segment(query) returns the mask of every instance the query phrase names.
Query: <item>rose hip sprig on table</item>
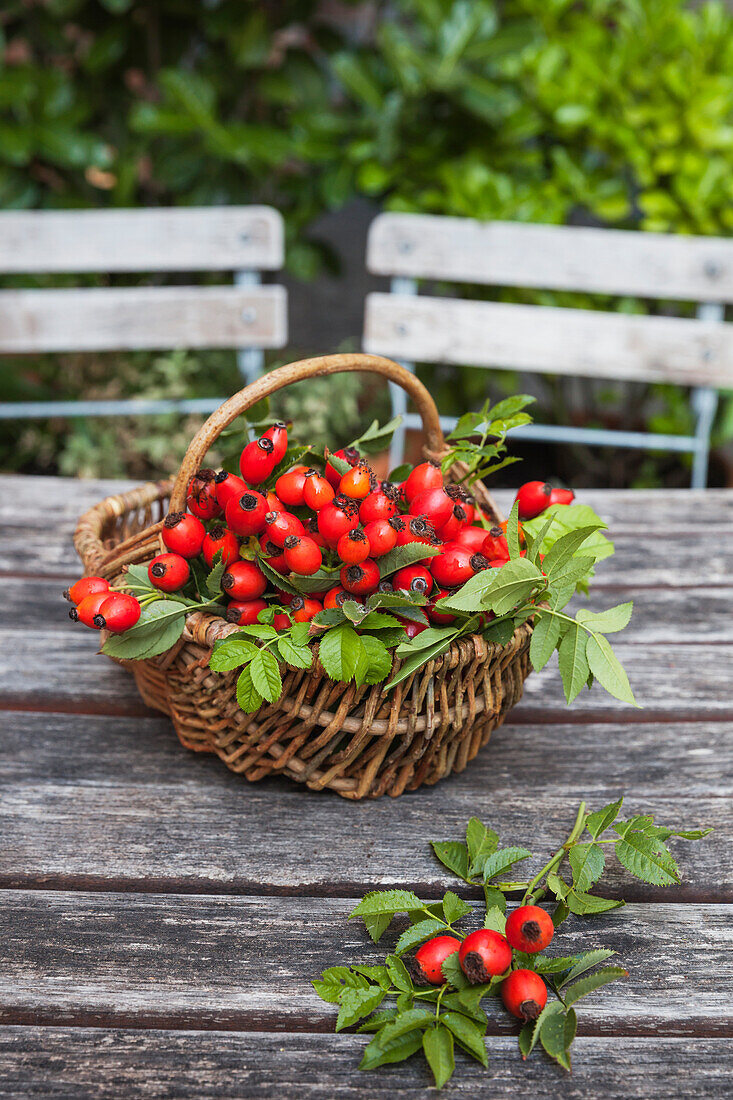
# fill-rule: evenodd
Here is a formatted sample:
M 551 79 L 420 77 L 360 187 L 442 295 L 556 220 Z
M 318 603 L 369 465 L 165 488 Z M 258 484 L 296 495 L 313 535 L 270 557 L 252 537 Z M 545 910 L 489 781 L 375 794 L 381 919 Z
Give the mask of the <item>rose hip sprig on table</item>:
M 510 519 L 501 525 L 465 490 L 478 476 L 503 464 L 506 431 L 527 419 L 520 397 L 464 419 L 453 434 L 455 443 L 440 466 L 427 461 L 393 472 L 391 480 L 379 480 L 363 452 L 384 447 L 396 422 L 381 428 L 375 423 L 354 444 L 332 454 L 289 443 L 287 426 L 277 422 L 246 443 L 236 462 L 239 473 L 203 468 L 189 481 L 186 510 L 168 513 L 160 530 L 164 550 L 145 565 L 131 567 L 107 595 L 106 616 L 100 591 L 90 589 L 70 614 L 88 627 L 109 630 L 102 651 L 128 660 L 155 657 L 177 642 L 191 610 L 209 610 L 230 620 L 241 632 L 217 643 L 210 665 L 217 672 L 242 667 L 239 704 L 250 709 L 277 701 L 282 691 L 281 665 L 310 667 L 314 642 L 328 677 L 361 685 L 387 681 L 388 690 L 466 635 L 481 634 L 487 642 L 506 643 L 521 623 L 534 621 L 530 658 L 541 669 L 556 648 L 568 702 L 595 678 L 614 695 L 633 703 L 631 688 L 605 636 L 628 622 L 630 603 L 596 615 L 582 611 L 573 619 L 563 609 L 578 588 L 584 590 L 596 563 L 614 550 L 602 533 L 603 522 L 586 506 L 567 506 L 574 494 L 533 481 L 520 488 Z M 281 645 L 272 643 L 272 632 L 289 636 Z M 301 623 L 311 624 L 306 632 L 291 633 Z
M 628 973 L 618 966 L 600 966 L 616 952 L 596 947 L 574 955 L 544 955 L 568 915 L 589 916 L 622 906 L 624 902 L 589 893 L 603 875 L 606 851 L 612 848 L 623 867 L 638 879 L 661 886 L 679 882 L 679 870 L 664 841 L 673 836 L 695 841 L 710 833 L 709 829 L 681 830 L 654 824 L 653 815 L 643 814 L 619 820 L 623 798 L 590 814 L 582 802 L 568 838 L 531 879 L 505 882 L 506 874 L 532 855 L 525 847 L 500 847 L 497 834 L 474 817 L 468 823 L 464 841 L 437 841 L 431 846 L 440 862 L 467 884 L 482 884 L 485 898 L 482 927 L 466 933 L 455 925 L 474 912 L 474 907 L 449 890 L 439 902 L 424 902 L 411 891 L 399 889 L 367 893 L 348 918 L 361 918 L 373 942 L 379 942 L 397 915 L 406 913 L 407 921 L 383 965 L 348 964 L 331 966 L 312 984 L 322 1000 L 339 1005 L 336 1031 L 359 1024 L 358 1031 L 373 1033 L 359 1066 L 366 1070 L 403 1060 L 422 1050 L 439 1089 L 453 1074 L 455 1045 L 487 1067 L 485 1038 L 488 1022 L 484 998 L 500 997 L 506 1010 L 522 1023 L 518 1038 L 521 1057 L 526 1060 L 538 1043 L 562 1068 L 571 1069 L 570 1049 L 577 1029 L 576 1004 L 584 997 Z M 522 892 L 520 904 L 507 915 L 507 896 Z M 537 902 L 552 898 L 552 915 Z

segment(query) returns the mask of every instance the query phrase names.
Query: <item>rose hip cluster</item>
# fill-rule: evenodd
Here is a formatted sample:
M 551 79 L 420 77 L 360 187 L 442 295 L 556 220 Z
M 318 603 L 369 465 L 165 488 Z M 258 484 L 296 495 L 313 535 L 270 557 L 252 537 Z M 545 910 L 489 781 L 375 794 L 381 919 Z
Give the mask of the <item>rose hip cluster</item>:
M 536 1019 L 547 1002 L 547 988 L 542 977 L 534 971 L 524 968 L 511 969 L 513 960 L 513 949 L 530 955 L 544 950 L 553 938 L 554 928 L 551 917 L 544 909 L 534 905 L 523 905 L 513 911 L 507 920 L 505 934 L 484 927 L 468 935 L 462 942 L 450 935 L 440 935 L 423 944 L 416 953 L 411 964 L 412 975 L 418 983 L 441 985 L 445 982 L 441 967 L 446 959 L 457 951 L 460 966 L 468 981 L 474 984 L 488 983 L 493 977 L 506 975 L 501 984 L 501 994 L 505 1007 L 515 1016 L 524 1021 Z
M 451 623 L 453 616 L 436 611 L 434 604 L 482 569 L 501 567 L 510 559 L 504 525 L 491 526 L 468 493 L 458 486 L 445 484 L 439 467 L 427 461 L 416 466 L 402 484 L 378 480 L 373 470 L 353 447 L 334 453 L 349 469 L 340 473 L 329 459 L 323 471 L 297 463 L 271 482 L 288 449 L 287 426 L 279 422 L 244 447 L 239 462 L 241 476 L 203 468 L 191 479 L 187 493 L 187 512 L 170 512 L 163 523 L 162 539 L 167 549 L 148 564 L 149 581 L 162 592 L 175 593 L 184 588 L 191 576 L 191 561 L 200 557 L 208 570 L 221 560 L 225 566 L 220 585 L 229 600 L 225 613 L 228 620 L 240 626 L 255 624 L 270 598 L 288 610 L 274 615 L 275 629 L 288 629 L 293 622 L 310 621 L 320 610 L 339 607 L 348 598 L 363 598 L 378 590 L 417 593 L 427 596 L 426 613 L 432 623 Z M 136 624 L 141 607 L 135 598 L 123 592 L 113 593 L 102 578 L 86 578 L 69 591 L 76 606 L 70 615 L 89 626 L 121 632 Z M 269 584 L 260 560 L 282 575 L 311 576 L 326 566 L 339 581 L 319 597 L 295 596 Z M 382 578 L 379 563 L 386 553 L 410 543 L 423 543 L 440 551 Z M 404 619 L 405 630 L 411 638 L 427 626 Z M 535 507 L 545 498 L 544 487 L 530 492 L 528 500 Z M 77 600 L 74 593 L 84 583 L 84 600 Z M 102 594 L 115 601 L 102 607 Z

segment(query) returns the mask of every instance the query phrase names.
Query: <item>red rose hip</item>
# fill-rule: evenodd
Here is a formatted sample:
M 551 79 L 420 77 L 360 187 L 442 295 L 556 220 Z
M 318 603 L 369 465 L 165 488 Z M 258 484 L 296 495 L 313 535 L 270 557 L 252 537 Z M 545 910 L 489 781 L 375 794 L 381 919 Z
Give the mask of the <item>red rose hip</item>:
M 501 994 L 505 1007 L 516 1017 L 526 1022 L 537 1018 L 547 1002 L 547 988 L 542 978 L 533 971 L 525 969 L 519 969 L 511 972 L 501 985 Z
M 163 541 L 167 549 L 186 558 L 194 558 L 200 553 L 205 535 L 205 529 L 200 519 L 195 516 L 181 512 L 174 512 L 168 514 L 163 524 L 162 533 Z
M 259 597 L 264 593 L 266 586 L 266 579 L 261 571 L 254 562 L 243 559 L 232 563 L 222 577 L 221 586 L 224 592 L 233 599 L 241 601 L 253 600 Z
M 534 905 L 524 905 L 513 911 L 507 919 L 506 928 L 506 939 L 514 949 L 527 953 L 536 953 L 545 949 L 553 939 L 554 927 L 551 917 L 544 909 Z
M 472 933 L 462 942 L 459 953 L 459 962 L 466 977 L 474 984 L 487 983 L 491 977 L 505 973 L 509 969 L 512 959 L 511 949 L 505 937 L 492 929 L 482 928 Z
M 177 591 L 185 585 L 190 576 L 190 568 L 187 560 L 179 555 L 173 553 L 159 554 L 149 563 L 148 570 L 149 579 L 154 586 L 162 591 L 169 592 Z
M 418 984 L 427 984 L 442 985 L 445 981 L 442 972 L 442 963 L 450 956 L 458 951 L 461 945 L 459 940 L 449 935 L 442 935 L 429 940 L 419 948 L 411 962 L 411 969 L 414 977 Z
M 534 518 L 542 513 L 549 505 L 552 488 L 549 484 L 539 481 L 531 481 L 521 486 L 516 495 L 516 500 L 518 504 L 518 513 L 520 521 Z

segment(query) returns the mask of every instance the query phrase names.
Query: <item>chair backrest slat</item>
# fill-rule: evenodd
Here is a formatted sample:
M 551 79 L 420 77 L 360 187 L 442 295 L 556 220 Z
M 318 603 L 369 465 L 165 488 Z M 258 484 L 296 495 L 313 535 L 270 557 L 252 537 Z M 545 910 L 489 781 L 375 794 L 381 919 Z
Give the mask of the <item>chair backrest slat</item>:
M 207 208 L 161 208 L 104 210 L 0 212 L 0 272 L 7 274 L 120 272 L 227 271 L 252 269 L 275 270 L 282 266 L 284 256 L 283 221 L 277 210 L 262 206 L 223 206 Z
M 438 362 L 616 379 L 659 381 L 733 388 L 733 326 L 678 318 L 639 316 L 590 311 L 394 294 L 370 294 L 365 323 L 364 350 L 387 355 L 411 362 Z
M 281 286 L 242 287 L 222 285 L 216 286 L 102 288 L 0 291 L 0 353 L 24 353 L 191 348 L 275 348 L 282 347 L 287 340 L 286 293 Z
M 699 301 L 733 302 L 733 239 L 656 234 L 578 227 L 496 222 L 482 223 L 468 218 L 402 214 L 382 214 L 370 226 L 366 266 L 374 274 L 502 286 L 553 289 Z

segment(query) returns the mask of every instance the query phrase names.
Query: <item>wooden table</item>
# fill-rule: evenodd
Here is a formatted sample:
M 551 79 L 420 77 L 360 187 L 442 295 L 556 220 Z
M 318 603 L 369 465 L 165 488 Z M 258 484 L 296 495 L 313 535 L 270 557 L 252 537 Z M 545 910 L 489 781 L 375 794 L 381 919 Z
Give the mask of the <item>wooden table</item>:
M 95 652 L 95 635 L 70 625 L 60 591 L 79 571 L 70 539 L 77 514 L 121 484 L 0 477 L 0 569 L 3 579 L 0 703 L 3 709 L 0 764 L 0 1097 L 419 1097 L 431 1095 L 426 1068 L 418 1059 L 366 1075 L 356 1070 L 364 1037 L 333 1033 L 335 1011 L 316 997 L 309 983 L 327 965 L 379 956 L 361 928 L 344 917 L 367 888 L 405 885 L 432 899 L 454 884 L 429 854 L 430 839 L 457 837 L 473 813 L 500 831 L 503 843 L 525 843 L 548 853 L 564 840 L 581 797 L 595 808 L 625 792 L 629 811 L 653 810 L 660 821 L 715 826 L 715 834 L 697 845 L 675 844 L 684 882 L 672 890 L 645 888 L 614 866 L 606 887 L 631 903 L 603 918 L 563 926 L 562 954 L 598 945 L 614 947 L 631 975 L 582 1002 L 572 1078 L 566 1077 L 539 1052 L 525 1065 L 518 1059 L 514 1030 L 499 1009 L 490 1019 L 488 1073 L 462 1055 L 447 1095 L 494 1098 L 530 1093 L 544 1097 L 715 1097 L 730 1089 L 731 971 L 731 756 L 733 604 L 730 545 L 733 538 L 733 492 L 595 492 L 580 495 L 608 518 L 618 555 L 601 566 L 591 603 L 598 607 L 634 598 L 636 613 L 618 648 L 645 710 L 633 711 L 598 691 L 565 708 L 555 667 L 528 679 L 524 700 L 464 774 L 399 799 L 356 804 L 274 780 L 250 786 L 213 759 L 182 750 L 168 721 L 141 705 L 130 676 Z

